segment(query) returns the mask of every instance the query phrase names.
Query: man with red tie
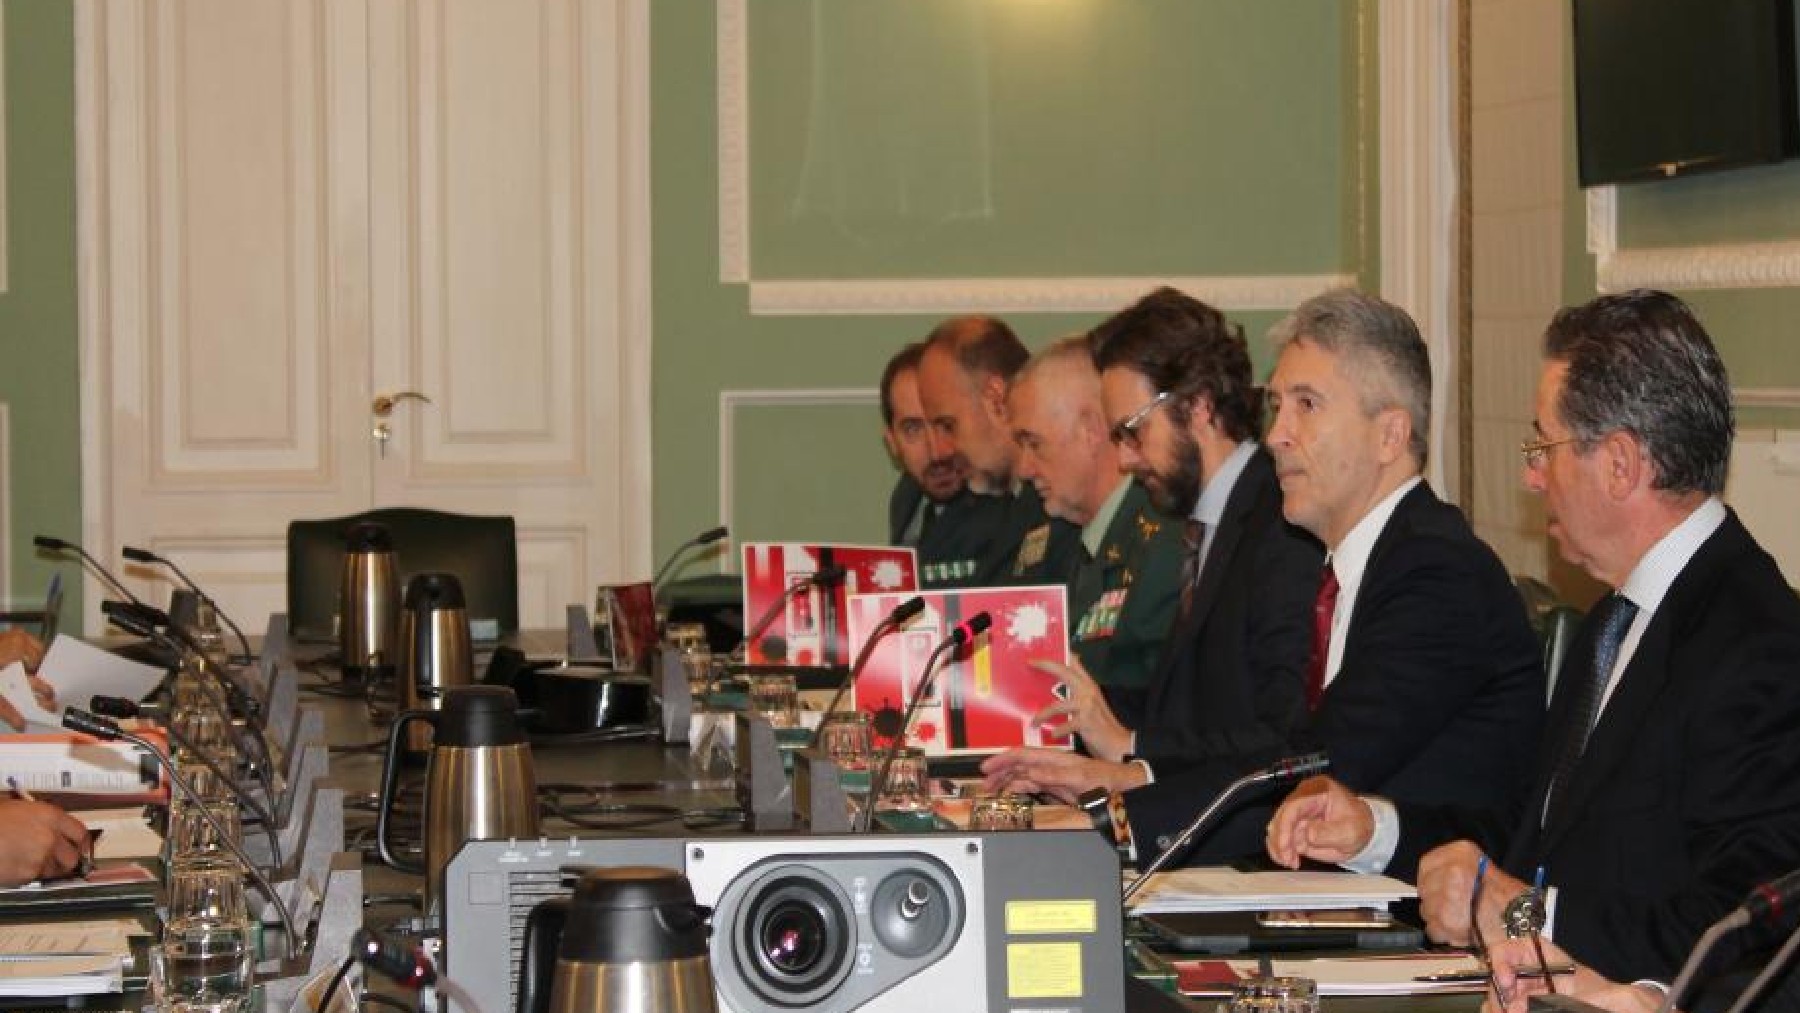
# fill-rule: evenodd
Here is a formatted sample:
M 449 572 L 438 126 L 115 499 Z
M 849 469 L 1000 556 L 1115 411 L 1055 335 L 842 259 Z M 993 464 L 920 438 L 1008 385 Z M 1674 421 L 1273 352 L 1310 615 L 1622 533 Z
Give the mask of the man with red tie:
M 1273 457 L 1286 519 L 1316 536 L 1327 550 L 1314 611 L 1313 651 L 1306 677 L 1311 711 L 1288 743 L 1230 765 L 1209 765 L 1124 795 L 1124 807 L 1139 860 L 1153 857 L 1230 780 L 1287 752 L 1326 751 L 1335 777 L 1356 789 L 1426 804 L 1510 804 L 1524 789 L 1544 713 L 1545 687 L 1539 647 L 1509 576 L 1495 553 L 1475 536 L 1460 510 L 1438 499 L 1424 481 L 1431 383 L 1426 349 L 1413 321 L 1401 309 L 1372 296 L 1341 289 L 1308 300 L 1272 331 L 1280 355 L 1267 389 L 1272 420 L 1264 441 Z M 1208 837 L 1196 854 L 1207 859 L 1261 850 L 1263 809 L 1253 809 Z

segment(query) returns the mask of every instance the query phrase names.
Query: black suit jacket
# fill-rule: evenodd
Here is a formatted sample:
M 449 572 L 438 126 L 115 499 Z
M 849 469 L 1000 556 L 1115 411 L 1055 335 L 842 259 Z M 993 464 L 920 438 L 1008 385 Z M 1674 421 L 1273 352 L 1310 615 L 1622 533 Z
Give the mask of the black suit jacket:
M 1401 855 L 1410 859 L 1431 844 L 1463 836 L 1483 844 L 1513 875 L 1529 882 L 1540 865 L 1557 893 L 1554 931 L 1557 942 L 1611 978 L 1668 980 L 1706 926 L 1741 901 L 1751 886 L 1800 866 L 1800 605 L 1775 564 L 1732 513 L 1686 565 L 1655 612 L 1589 739 L 1585 751 L 1547 827 L 1538 824 L 1556 750 L 1566 730 L 1577 684 L 1591 672 L 1597 623 L 1588 622 L 1567 656 L 1531 791 L 1511 817 L 1402 807 Z
M 1193 594 L 1188 618 L 1171 631 L 1152 681 L 1143 688 L 1105 687 L 1119 720 L 1136 731 L 1136 753 L 1161 777 L 1174 777 L 1187 767 L 1214 761 L 1233 763 L 1241 756 L 1260 757 L 1283 748 L 1306 713 L 1304 681 L 1310 650 L 1312 605 L 1320 570 L 1323 549 L 1309 534 L 1288 524 L 1282 516 L 1280 490 L 1268 452 L 1259 447 L 1241 472 L 1229 496 Z
M 1284 745 L 1241 756 L 1236 764 L 1207 764 L 1125 795 L 1140 859 L 1154 855 L 1232 779 L 1285 753 L 1322 750 L 1330 755 L 1333 775 L 1356 791 L 1430 804 L 1512 806 L 1524 787 L 1543 719 L 1544 680 L 1538 643 L 1529 626 L 1522 601 L 1497 556 L 1474 535 L 1458 508 L 1442 502 L 1422 482 L 1403 497 L 1375 543 L 1358 589 L 1340 667 L 1316 710 Z M 1268 808 L 1258 806 L 1209 836 L 1194 858 L 1204 860 L 1260 851 Z
M 904 545 L 906 530 L 925 498 L 923 490 L 907 473 L 902 472 L 898 477 L 894 488 L 891 492 L 888 507 L 889 544 L 895 546 Z

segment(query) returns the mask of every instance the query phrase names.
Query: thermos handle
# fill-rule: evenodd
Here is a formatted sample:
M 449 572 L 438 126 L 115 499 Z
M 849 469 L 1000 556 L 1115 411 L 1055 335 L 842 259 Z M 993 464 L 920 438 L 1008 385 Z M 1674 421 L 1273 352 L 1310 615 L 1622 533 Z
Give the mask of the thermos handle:
M 426 871 L 423 864 L 402 859 L 389 847 L 388 832 L 389 819 L 398 779 L 400 746 L 407 724 L 414 720 L 432 721 L 438 712 L 427 710 L 403 711 L 396 716 L 391 727 L 384 758 L 382 788 L 378 802 L 377 843 L 379 855 L 386 865 L 403 872 L 422 875 Z M 421 833 L 425 823 L 421 817 Z

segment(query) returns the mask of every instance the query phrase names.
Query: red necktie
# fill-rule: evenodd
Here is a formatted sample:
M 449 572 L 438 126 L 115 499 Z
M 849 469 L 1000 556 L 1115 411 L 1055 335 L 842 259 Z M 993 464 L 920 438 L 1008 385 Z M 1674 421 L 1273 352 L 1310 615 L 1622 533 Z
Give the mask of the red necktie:
M 1309 709 L 1316 709 L 1324 691 L 1326 669 L 1330 646 L 1332 623 L 1339 592 L 1339 583 L 1332 566 L 1328 563 L 1323 570 L 1314 606 L 1314 632 L 1313 649 L 1307 674 L 1306 696 Z

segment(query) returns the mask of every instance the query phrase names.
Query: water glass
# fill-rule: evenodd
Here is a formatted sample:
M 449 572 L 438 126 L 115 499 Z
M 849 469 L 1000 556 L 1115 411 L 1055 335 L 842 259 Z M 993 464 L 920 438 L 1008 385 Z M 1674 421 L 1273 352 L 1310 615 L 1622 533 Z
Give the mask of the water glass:
M 1000 795 L 974 799 L 970 813 L 969 830 L 976 831 L 1029 830 L 1033 828 L 1034 806 L 1029 798 L 1017 795 Z
M 1296 977 L 1258 977 L 1244 980 L 1236 985 L 1228 1009 L 1230 1013 L 1319 1013 L 1320 1008 L 1316 984 L 1312 979 Z
M 751 678 L 749 703 L 751 711 L 761 715 L 775 728 L 800 728 L 797 685 L 793 675 L 758 675 Z
M 664 629 L 664 641 L 682 652 L 695 651 L 702 651 L 710 653 L 710 646 L 704 624 L 693 622 L 669 623 Z
M 256 930 L 248 919 L 234 920 L 193 919 L 166 924 L 160 943 L 151 950 L 151 987 L 155 1008 L 166 1013 L 237 1013 L 250 1008 L 255 959 Z
M 826 716 L 820 727 L 819 740 L 822 751 L 839 769 L 863 771 L 868 768 L 872 751 L 873 736 L 870 716 L 864 711 L 836 711 Z
M 903 747 L 893 755 L 878 808 L 882 810 L 919 813 L 931 810 L 927 761 L 922 749 L 915 747 Z
M 237 866 L 229 848 L 222 843 L 218 832 L 202 813 L 202 809 L 220 825 L 232 844 L 242 847 L 242 826 L 240 810 L 233 801 L 197 801 L 184 799 L 172 805 L 169 817 L 168 849 L 173 872 L 180 871 L 181 867 L 214 864 L 235 870 Z

